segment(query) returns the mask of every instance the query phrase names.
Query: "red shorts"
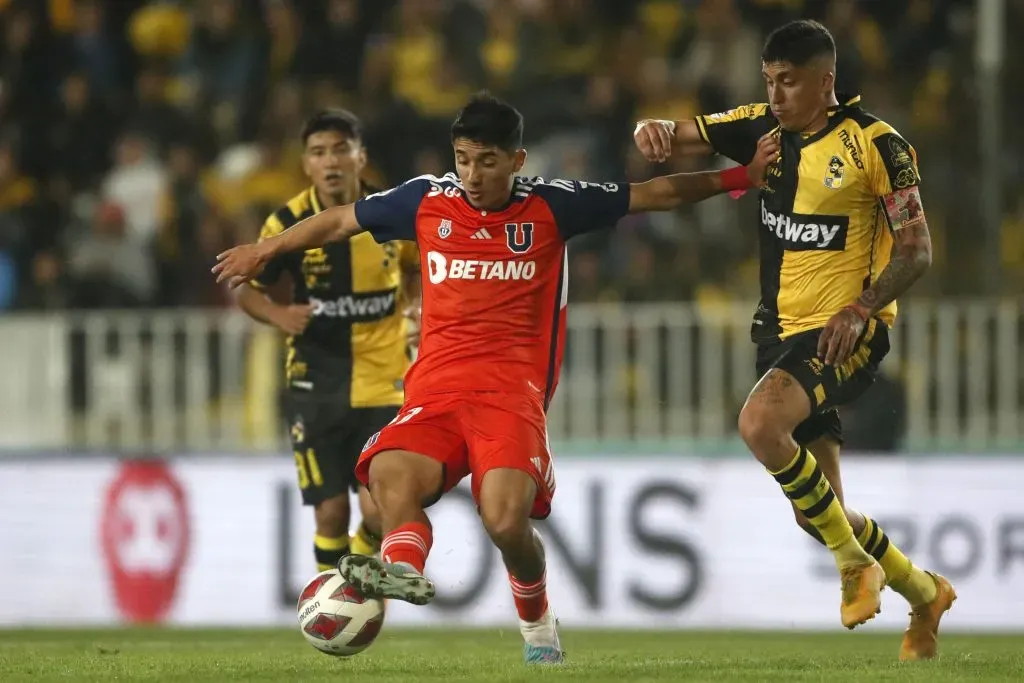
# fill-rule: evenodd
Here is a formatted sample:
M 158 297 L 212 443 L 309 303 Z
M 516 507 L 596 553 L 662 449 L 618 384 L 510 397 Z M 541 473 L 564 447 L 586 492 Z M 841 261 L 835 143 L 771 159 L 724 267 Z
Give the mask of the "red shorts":
M 509 468 L 527 472 L 536 482 L 537 492 L 531 512 L 533 519 L 544 519 L 549 515 L 555 484 L 543 407 L 539 401 L 526 394 L 468 393 L 426 395 L 418 400 L 407 401 L 395 419 L 367 441 L 356 467 L 355 475 L 362 484 L 368 485 L 370 462 L 376 454 L 391 450 L 403 450 L 431 457 L 444 465 L 444 492 L 451 490 L 467 475 L 472 475 L 472 495 L 477 502 L 483 474 L 492 469 Z

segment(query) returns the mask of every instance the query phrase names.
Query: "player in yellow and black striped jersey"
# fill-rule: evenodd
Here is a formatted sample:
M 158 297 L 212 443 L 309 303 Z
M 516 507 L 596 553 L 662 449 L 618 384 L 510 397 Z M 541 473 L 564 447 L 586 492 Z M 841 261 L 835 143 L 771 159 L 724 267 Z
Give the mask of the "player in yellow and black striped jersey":
M 920 180 L 915 151 L 891 126 L 861 109 L 859 97 L 835 96 L 835 44 L 827 28 L 814 21 L 796 21 L 775 30 L 765 42 L 762 64 L 769 100 L 686 121 L 640 121 L 634 138 L 649 160 L 663 160 L 675 149 L 684 153 L 716 152 L 745 164 L 761 145 L 778 144 L 779 152 L 760 191 L 757 224 L 761 265 L 761 298 L 752 327 L 760 379 L 740 413 L 739 430 L 749 447 L 780 483 L 795 508 L 800 524 L 833 551 L 843 579 L 842 623 L 851 628 L 873 617 L 880 605 L 879 594 L 886 582 L 912 604 L 911 623 L 900 649 L 902 660 L 934 657 L 938 623 L 956 596 L 948 580 L 913 566 L 870 518 L 843 506 L 838 459 L 841 430 L 835 407 L 856 399 L 873 383 L 878 365 L 889 349 L 888 331 L 896 316 L 896 301 L 930 264 L 930 239 L 918 188 Z
M 379 548 L 379 520 L 367 491 L 358 488 L 353 469 L 365 442 L 395 417 L 403 401 L 403 378 L 409 363 L 407 309 L 418 310 L 419 256 L 414 242 L 377 243 L 368 234 L 353 239 L 274 259 L 239 297 L 240 306 L 254 319 L 275 325 L 288 334 L 286 371 L 289 428 L 303 503 L 314 506 L 316 523 L 315 554 L 320 569 L 331 568 L 349 551 L 370 555 Z M 359 121 L 347 111 L 323 111 L 309 120 L 301 133 L 304 145 L 303 167 L 313 183 L 266 219 L 259 239 L 268 239 L 326 208 L 346 204 L 376 191 L 365 184 L 361 175 L 366 162 Z M 292 278 L 292 305 L 280 306 L 260 291 L 287 273 Z M 353 537 L 349 538 L 349 490 L 358 490 L 364 520 Z
M 890 126 L 859 108 L 860 97 L 843 97 L 842 103 L 829 109 L 827 127 L 808 137 L 785 134 L 766 104 L 745 105 L 721 114 L 698 116 L 696 122 L 700 137 L 720 153 L 735 159 L 754 149 L 761 136 L 768 133 L 779 139 L 781 150 L 760 198 L 760 227 L 767 234 L 760 241 L 762 296 L 752 329 L 752 340 L 768 347 L 803 332 L 822 328 L 836 312 L 856 299 L 888 263 L 893 241 L 877 199 L 890 193 L 898 181 L 907 187 L 918 184 L 914 152 Z M 897 307 L 894 300 L 875 314 L 889 326 L 893 323 Z

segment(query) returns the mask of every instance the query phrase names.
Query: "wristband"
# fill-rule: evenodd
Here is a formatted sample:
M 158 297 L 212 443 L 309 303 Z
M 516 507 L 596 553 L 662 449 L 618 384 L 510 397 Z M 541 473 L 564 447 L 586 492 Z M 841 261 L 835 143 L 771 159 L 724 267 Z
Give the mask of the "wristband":
M 753 186 L 748 175 L 746 166 L 737 166 L 720 172 L 720 181 L 723 192 L 743 191 L 749 189 Z

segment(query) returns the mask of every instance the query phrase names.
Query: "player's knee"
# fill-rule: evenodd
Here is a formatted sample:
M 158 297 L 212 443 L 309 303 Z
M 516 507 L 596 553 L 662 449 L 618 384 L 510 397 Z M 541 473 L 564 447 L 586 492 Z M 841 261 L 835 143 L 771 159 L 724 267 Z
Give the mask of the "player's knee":
M 529 515 L 536 492 L 536 485 L 528 474 L 519 470 L 502 469 L 487 472 L 481 485 L 479 505 L 481 518 L 486 531 L 492 540 L 500 549 L 526 542 L 532 542 L 532 533 L 529 523 Z
M 330 538 L 337 538 L 348 533 L 350 517 L 350 508 L 347 494 L 325 499 L 315 506 L 314 512 L 317 534 Z
M 748 401 L 741 410 L 738 421 L 738 430 L 741 437 L 747 445 L 755 454 L 760 452 L 773 450 L 776 445 L 787 440 L 789 433 L 785 425 L 780 424 L 779 416 L 765 404 Z
M 497 499 L 492 498 L 487 505 L 481 503 L 480 514 L 484 527 L 494 544 L 500 548 L 518 544 L 529 534 L 529 509 L 509 497 L 505 497 Z

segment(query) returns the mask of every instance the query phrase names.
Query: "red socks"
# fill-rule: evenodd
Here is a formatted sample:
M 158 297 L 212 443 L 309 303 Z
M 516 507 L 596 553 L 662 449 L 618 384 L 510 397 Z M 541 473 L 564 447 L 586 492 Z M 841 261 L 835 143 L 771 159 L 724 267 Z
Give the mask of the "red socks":
M 386 562 L 395 563 L 405 563 L 415 568 L 417 572 L 422 573 L 432 544 L 432 532 L 431 527 L 420 522 L 410 522 L 399 527 L 384 536 L 381 546 L 381 556 Z
M 515 603 L 520 619 L 527 622 L 539 622 L 549 607 L 546 592 L 546 571 L 538 580 L 532 583 L 523 583 L 509 573 L 509 580 Z
M 422 574 L 433 541 L 431 527 L 420 522 L 410 522 L 399 527 L 385 535 L 381 547 L 381 556 L 388 563 L 406 563 Z M 509 581 L 519 617 L 522 621 L 534 623 L 542 619 L 548 608 L 546 588 L 546 572 L 537 581 L 530 583 L 522 582 L 509 573 Z

